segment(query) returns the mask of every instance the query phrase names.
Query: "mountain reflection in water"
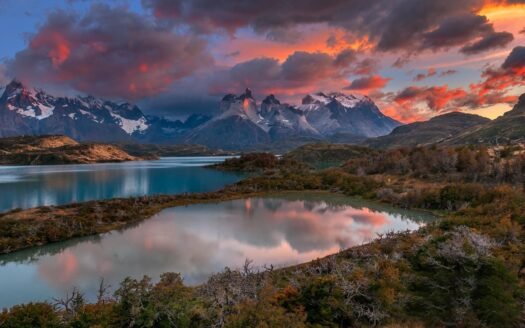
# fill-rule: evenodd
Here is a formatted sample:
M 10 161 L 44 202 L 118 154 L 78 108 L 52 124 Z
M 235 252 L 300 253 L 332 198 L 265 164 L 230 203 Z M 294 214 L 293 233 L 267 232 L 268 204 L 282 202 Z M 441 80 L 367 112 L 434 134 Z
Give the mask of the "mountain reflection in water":
M 304 262 L 373 240 L 380 232 L 414 230 L 435 218 L 424 213 L 399 210 L 377 204 L 358 201 L 339 195 L 306 193 L 251 198 L 211 204 L 200 204 L 167 209 L 150 219 L 127 229 L 98 236 L 49 245 L 7 255 L 0 256 L 0 290 L 7 291 L 0 298 L 0 307 L 26 301 L 46 299 L 63 294 L 75 285 L 92 297 L 101 276 L 115 288 L 121 280 L 127 276 L 139 278 L 146 274 L 157 279 L 162 272 L 181 272 L 187 284 L 203 283 L 213 272 L 221 271 L 225 266 L 234 267 L 240 266 L 246 258 L 254 259 L 256 265 L 273 264 L 279 266 Z

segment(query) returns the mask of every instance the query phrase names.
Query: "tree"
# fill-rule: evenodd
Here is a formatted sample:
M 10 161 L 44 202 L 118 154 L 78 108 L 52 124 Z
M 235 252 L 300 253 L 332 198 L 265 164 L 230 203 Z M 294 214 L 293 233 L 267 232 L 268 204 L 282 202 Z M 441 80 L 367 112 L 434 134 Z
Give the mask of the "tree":
M 28 303 L 30 304 L 17 305 L 8 310 L 4 310 L 0 315 L 0 327 L 5 328 L 33 328 L 37 327 L 42 328 L 58 328 L 62 327 L 59 317 L 50 303 Z

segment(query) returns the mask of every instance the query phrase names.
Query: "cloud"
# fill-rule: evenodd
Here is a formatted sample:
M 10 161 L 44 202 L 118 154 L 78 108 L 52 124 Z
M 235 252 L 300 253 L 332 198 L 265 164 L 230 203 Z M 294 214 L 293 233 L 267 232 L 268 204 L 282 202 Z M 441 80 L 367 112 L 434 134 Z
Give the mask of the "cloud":
M 483 80 L 479 83 L 471 85 L 471 89 L 479 98 L 478 104 L 494 103 L 496 101 L 512 103 L 517 97 L 511 96 L 506 96 L 506 93 L 516 87 L 523 86 L 525 85 L 525 47 L 519 46 L 512 50 L 500 67 L 489 67 L 482 72 Z
M 230 71 L 231 76 L 235 79 L 243 83 L 250 83 L 258 79 L 263 80 L 274 80 L 280 77 L 282 73 L 282 69 L 280 64 L 276 59 L 268 58 L 258 58 L 246 62 L 242 62 L 232 67 Z
M 445 48 L 467 44 L 460 48 L 460 52 L 467 55 L 472 55 L 493 49 L 503 47 L 512 42 L 514 38 L 512 34 L 507 32 L 496 32 L 493 26 L 486 17 L 470 13 L 467 13 L 456 16 L 448 17 L 443 20 L 439 27 L 434 30 L 423 35 L 423 41 L 422 48 L 429 48 L 434 49 Z
M 344 30 L 347 34 L 346 39 L 358 40 L 364 37 L 375 45 L 377 51 L 404 51 L 413 53 L 422 49 L 435 50 L 470 44 L 477 52 L 499 46 L 509 39 L 509 34 L 497 34 L 487 18 L 476 14 L 489 2 L 485 0 L 443 0 L 439 1 L 425 0 L 382 0 L 378 1 L 358 0 L 328 0 L 324 1 L 308 0 L 231 1 L 224 0 L 142 0 L 143 5 L 152 11 L 157 19 L 175 24 L 186 25 L 196 32 L 203 33 L 214 33 L 221 30 L 233 35 L 239 29 L 249 27 L 259 34 L 276 39 L 275 35 L 287 35 L 299 26 L 309 24 L 324 24 Z M 328 47 L 334 47 L 339 43 L 336 36 L 332 35 L 327 41 Z M 499 1 L 505 5 L 510 1 Z
M 416 75 L 413 79 L 413 81 L 418 82 L 422 81 L 428 78 L 436 76 L 443 77 L 449 76 L 457 73 L 457 71 L 451 69 L 439 72 L 435 69 L 433 68 L 429 68 L 426 73 L 420 73 Z
M 502 65 L 502 69 L 509 70 L 517 69 L 519 70 L 524 68 L 525 66 L 525 47 L 521 46 L 518 46 L 513 49 L 506 59 Z
M 378 71 L 378 64 L 376 60 L 371 58 L 366 58 L 356 63 L 352 71 L 353 74 L 360 75 L 368 75 L 373 74 Z
M 458 15 L 444 18 L 438 27 L 431 31 L 423 34 L 423 41 L 422 48 L 429 48 L 434 49 L 445 48 L 462 44 L 476 38 L 493 31 L 493 28 L 485 16 L 480 16 L 470 13 L 463 13 Z
M 98 96 L 114 98 L 136 99 L 160 93 L 175 81 L 192 74 L 201 68 L 211 64 L 213 60 L 206 50 L 206 42 L 195 36 L 176 33 L 161 27 L 141 16 L 121 7 L 111 7 L 99 4 L 91 7 L 89 11 L 82 16 L 62 11 L 58 11 L 51 14 L 44 25 L 30 38 L 28 46 L 7 63 L 9 74 L 29 84 L 55 84 Z
M 381 89 L 385 87 L 391 79 L 389 78 L 384 78 L 378 75 L 366 77 L 356 79 L 356 80 L 352 81 L 350 85 L 344 88 L 346 90 L 356 90 L 360 91 L 367 90 L 372 90 Z
M 457 70 L 449 69 L 450 70 L 443 71 L 438 75 L 441 77 L 443 77 L 456 74 L 457 72 Z
M 516 88 L 525 86 L 525 47 L 515 47 L 499 67 L 488 67 L 483 72 L 481 81 L 471 84 L 468 89 L 462 88 L 450 88 L 446 85 L 426 87 L 410 86 L 396 93 L 382 94 L 378 100 L 384 107 L 385 111 L 394 117 L 406 121 L 410 121 L 430 116 L 436 113 L 440 113 L 459 110 L 467 108 L 476 109 L 497 104 L 512 104 L 516 102 L 518 97 L 511 92 Z M 440 74 L 452 74 L 456 71 L 445 71 Z
M 416 81 L 421 81 L 425 79 L 436 75 L 437 74 L 436 69 L 432 68 L 429 68 L 426 73 L 420 73 L 415 76 L 413 80 Z
M 341 67 L 347 67 L 351 64 L 355 62 L 357 59 L 357 53 L 355 50 L 351 49 L 346 49 L 337 54 L 337 55 L 335 59 L 335 65 Z
M 435 112 L 440 112 L 446 110 L 450 110 L 458 107 L 463 106 L 469 94 L 465 90 L 458 88 L 451 89 L 445 85 L 443 86 L 422 87 L 412 86 L 408 87 L 402 90 L 394 96 L 393 100 L 398 104 L 405 107 L 414 107 L 421 103 L 425 104 L 430 109 Z
M 467 45 L 461 48 L 460 51 L 465 54 L 470 55 L 477 54 L 491 49 L 500 48 L 504 47 L 514 40 L 514 36 L 510 33 L 506 32 L 495 32 L 489 34 L 485 36 L 481 39 L 473 43 Z
M 314 87 L 325 82 L 341 86 L 347 74 L 355 74 L 356 70 L 361 70 L 361 64 L 358 60 L 354 51 L 346 49 L 335 55 L 319 52 L 313 52 L 297 51 L 288 56 L 282 63 L 274 58 L 262 57 L 238 63 L 230 68 L 216 71 L 212 80 L 210 89 L 213 94 L 221 94 L 227 92 L 234 92 L 248 87 L 263 93 L 287 93 L 291 91 Z
M 309 81 L 316 81 L 333 76 L 336 70 L 336 64 L 335 66 L 333 57 L 325 53 L 311 53 L 300 51 L 301 52 L 296 52 L 289 56 L 282 65 L 282 72 L 284 79 L 291 81 L 300 81 L 304 80 Z
M 237 57 L 242 53 L 238 50 L 236 51 L 235 51 L 228 53 L 223 56 L 227 57 Z

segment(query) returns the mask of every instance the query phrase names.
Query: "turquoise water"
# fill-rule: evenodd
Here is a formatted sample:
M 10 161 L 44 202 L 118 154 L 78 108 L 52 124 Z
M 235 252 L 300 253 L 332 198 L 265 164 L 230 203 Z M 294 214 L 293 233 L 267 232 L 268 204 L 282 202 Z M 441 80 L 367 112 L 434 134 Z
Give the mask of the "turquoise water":
M 197 284 L 206 280 L 212 273 L 222 270 L 225 266 L 240 267 L 246 258 L 254 260 L 255 265 L 273 264 L 277 267 L 305 262 L 346 248 L 373 240 L 378 234 L 393 231 L 415 230 L 435 218 L 425 213 L 395 209 L 387 206 L 359 201 L 339 195 L 303 193 L 250 198 L 211 204 L 200 204 L 166 209 L 153 217 L 127 229 L 96 236 L 57 243 L 0 256 L 0 308 L 31 301 L 44 300 L 63 296 L 74 287 L 78 287 L 89 299 L 93 299 L 101 277 L 115 289 L 126 276 L 141 278 L 144 274 L 156 279 L 164 272 L 180 272 L 187 284 Z
M 146 161 L 100 164 L 66 165 L 34 166 L 0 166 L 0 212 L 18 208 L 29 208 L 44 205 L 56 205 L 82 201 L 155 194 L 170 194 L 186 192 L 203 192 L 216 190 L 239 180 L 242 176 L 201 167 L 208 164 L 224 161 L 225 157 L 171 157 L 153 161 Z

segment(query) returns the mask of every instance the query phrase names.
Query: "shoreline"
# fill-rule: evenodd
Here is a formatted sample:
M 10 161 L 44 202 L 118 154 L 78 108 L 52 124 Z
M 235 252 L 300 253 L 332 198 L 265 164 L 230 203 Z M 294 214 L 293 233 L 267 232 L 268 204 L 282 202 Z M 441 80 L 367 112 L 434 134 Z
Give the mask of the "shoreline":
M 21 234 L 8 238 L 0 236 L 0 254 L 7 254 L 26 249 L 56 242 L 60 242 L 79 237 L 92 236 L 124 228 L 128 225 L 146 220 L 166 208 L 239 199 L 246 197 L 259 196 L 263 194 L 250 192 L 236 193 L 221 190 L 215 192 L 172 195 L 159 195 L 89 201 L 56 206 L 43 206 L 21 210 L 12 210 L 0 214 L 0 230 L 5 234 L 7 230 L 18 230 L 28 228 L 32 231 L 38 230 L 53 229 L 52 225 L 59 225 L 53 236 L 44 236 Z
M 269 190 L 256 192 L 247 190 L 233 191 L 238 184 L 233 184 L 215 192 L 193 193 L 187 193 L 171 195 L 160 195 L 94 200 L 54 206 L 42 206 L 25 209 L 16 209 L 0 213 L 0 231 L 4 232 L 14 225 L 19 232 L 22 226 L 32 226 L 32 230 L 46 230 L 51 224 L 66 225 L 69 229 L 61 229 L 63 233 L 55 234 L 52 239 L 46 238 L 35 239 L 31 236 L 20 234 L 9 239 L 3 238 L 0 232 L 0 255 L 8 254 L 36 247 L 83 237 L 93 236 L 124 229 L 128 226 L 145 221 L 167 208 L 227 201 L 253 197 L 294 194 L 315 194 L 338 195 L 361 201 L 404 209 L 391 203 L 357 196 L 348 196 L 341 192 L 324 189 L 292 190 Z M 434 216 L 438 219 L 444 218 L 441 214 L 431 210 L 418 208 L 412 208 L 408 210 Z M 128 210 L 123 214 L 123 208 Z M 90 223 L 95 223 L 94 225 L 86 226 Z M 28 239 L 33 241 L 27 243 Z M 34 229 L 35 224 L 38 228 Z

